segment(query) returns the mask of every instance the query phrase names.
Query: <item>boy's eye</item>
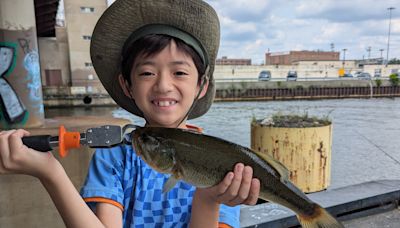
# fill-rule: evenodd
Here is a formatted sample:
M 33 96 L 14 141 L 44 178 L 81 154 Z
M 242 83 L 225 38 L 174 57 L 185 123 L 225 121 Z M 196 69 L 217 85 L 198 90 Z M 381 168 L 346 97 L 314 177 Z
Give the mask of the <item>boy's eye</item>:
M 189 74 L 187 73 L 182 71 L 179 71 L 175 72 L 175 75 L 180 76 L 184 76 Z
M 153 73 L 149 72 L 143 72 L 138 75 L 140 76 L 150 76 L 155 75 Z

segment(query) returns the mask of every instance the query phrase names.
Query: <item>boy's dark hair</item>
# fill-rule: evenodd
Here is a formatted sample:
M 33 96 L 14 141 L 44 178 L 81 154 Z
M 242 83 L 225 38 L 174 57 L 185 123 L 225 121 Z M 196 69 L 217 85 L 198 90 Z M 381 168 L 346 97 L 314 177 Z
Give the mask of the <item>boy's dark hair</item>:
M 131 72 L 135 59 L 139 56 L 147 57 L 155 55 L 162 51 L 166 47 L 170 44 L 172 40 L 176 43 L 177 49 L 183 52 L 188 55 L 192 58 L 197 70 L 198 74 L 198 84 L 200 84 L 203 76 L 205 72 L 205 67 L 198 53 L 191 47 L 181 40 L 177 38 L 170 36 L 166 35 L 150 34 L 142 37 L 136 41 L 129 47 L 125 50 L 123 50 L 121 66 L 121 71 L 122 75 L 129 85 L 131 85 L 131 77 L 130 79 Z

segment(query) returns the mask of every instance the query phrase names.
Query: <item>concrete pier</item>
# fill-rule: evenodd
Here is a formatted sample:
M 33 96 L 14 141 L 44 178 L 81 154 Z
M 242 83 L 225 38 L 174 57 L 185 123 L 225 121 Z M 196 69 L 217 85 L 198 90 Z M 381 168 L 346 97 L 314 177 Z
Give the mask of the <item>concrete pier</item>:
M 0 96 L 1 107 L 0 117 L 0 128 L 4 129 L 41 126 L 44 122 L 44 113 L 40 72 L 40 68 L 36 28 L 34 5 L 34 0 L 2 0 L 0 3 Z

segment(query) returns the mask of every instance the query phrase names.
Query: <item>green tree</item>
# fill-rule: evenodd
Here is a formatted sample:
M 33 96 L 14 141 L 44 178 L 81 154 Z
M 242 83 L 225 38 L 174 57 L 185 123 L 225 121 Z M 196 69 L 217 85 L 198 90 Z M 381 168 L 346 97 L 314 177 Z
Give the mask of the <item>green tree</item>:
M 389 77 L 390 83 L 391 81 L 392 86 L 398 86 L 400 79 L 399 80 L 399 75 L 397 74 L 391 74 Z
M 390 60 L 389 60 L 388 64 L 400 64 L 400 59 L 394 58 Z

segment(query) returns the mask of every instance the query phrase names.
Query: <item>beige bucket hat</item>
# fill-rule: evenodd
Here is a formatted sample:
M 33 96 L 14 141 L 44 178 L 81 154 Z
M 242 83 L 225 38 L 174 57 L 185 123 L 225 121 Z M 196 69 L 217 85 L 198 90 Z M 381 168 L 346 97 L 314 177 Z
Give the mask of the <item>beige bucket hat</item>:
M 189 114 L 188 119 L 192 119 L 200 116 L 207 112 L 211 105 L 215 95 L 215 85 L 213 75 L 220 38 L 220 27 L 218 17 L 214 9 L 202 0 L 116 0 L 102 15 L 95 26 L 91 41 L 90 53 L 94 68 L 101 82 L 110 95 L 117 104 L 126 110 L 138 116 L 144 117 L 142 113 L 138 108 L 133 100 L 124 95 L 123 91 L 118 81 L 118 75 L 121 74 L 121 65 L 123 48 L 126 41 L 131 42 L 147 34 L 161 34 L 173 36 L 182 40 L 196 50 L 209 69 L 205 76 L 209 79 L 209 85 L 205 96 L 197 101 Z

